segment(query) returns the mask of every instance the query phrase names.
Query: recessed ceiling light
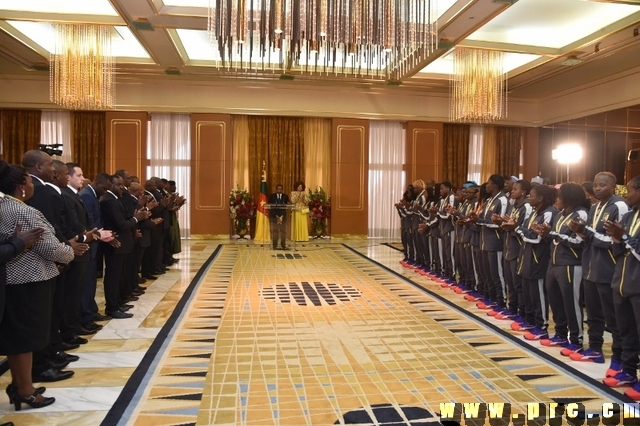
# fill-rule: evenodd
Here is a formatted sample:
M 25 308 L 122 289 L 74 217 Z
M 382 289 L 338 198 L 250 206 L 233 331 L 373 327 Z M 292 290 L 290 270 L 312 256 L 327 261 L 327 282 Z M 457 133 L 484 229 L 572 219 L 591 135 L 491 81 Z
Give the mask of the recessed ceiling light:
M 566 60 L 561 63 L 561 65 L 566 66 L 574 66 L 583 63 L 583 60 L 582 60 L 576 57 L 578 56 L 572 55 L 573 56 L 569 56 Z

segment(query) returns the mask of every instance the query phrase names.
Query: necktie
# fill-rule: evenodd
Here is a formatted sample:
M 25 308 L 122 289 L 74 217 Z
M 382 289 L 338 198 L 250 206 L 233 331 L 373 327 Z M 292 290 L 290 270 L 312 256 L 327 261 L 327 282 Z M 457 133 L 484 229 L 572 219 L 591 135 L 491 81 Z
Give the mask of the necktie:
M 281 201 L 281 194 L 278 194 L 278 201 Z

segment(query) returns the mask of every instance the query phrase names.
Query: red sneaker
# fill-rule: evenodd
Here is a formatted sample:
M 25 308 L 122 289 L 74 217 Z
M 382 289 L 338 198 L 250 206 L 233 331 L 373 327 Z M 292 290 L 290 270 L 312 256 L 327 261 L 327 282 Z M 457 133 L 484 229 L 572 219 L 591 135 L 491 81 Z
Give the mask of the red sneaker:
M 640 383 L 636 382 L 633 386 L 625 391 L 624 394 L 628 397 L 636 401 L 640 401 Z

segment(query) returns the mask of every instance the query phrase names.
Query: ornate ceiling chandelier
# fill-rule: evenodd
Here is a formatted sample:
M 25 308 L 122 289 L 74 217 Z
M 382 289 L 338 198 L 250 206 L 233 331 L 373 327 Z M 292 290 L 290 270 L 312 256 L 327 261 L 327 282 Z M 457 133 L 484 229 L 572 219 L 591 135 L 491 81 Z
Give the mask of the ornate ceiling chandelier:
M 450 120 L 455 121 L 475 122 L 486 123 L 507 117 L 507 77 L 503 69 L 503 52 L 497 51 L 456 47 L 453 54 L 454 72 L 451 77 Z
M 350 76 L 363 78 L 400 79 L 413 67 L 432 53 L 437 39 L 437 25 L 436 0 L 209 0 L 208 32 L 215 54 L 219 69 L 250 74 L 260 73 L 281 74 L 321 74 L 338 77 Z
M 54 51 L 50 54 L 50 101 L 69 109 L 98 110 L 113 107 L 115 99 L 114 68 L 114 59 L 111 52 L 111 34 L 109 26 L 75 24 L 53 24 L 56 34 Z

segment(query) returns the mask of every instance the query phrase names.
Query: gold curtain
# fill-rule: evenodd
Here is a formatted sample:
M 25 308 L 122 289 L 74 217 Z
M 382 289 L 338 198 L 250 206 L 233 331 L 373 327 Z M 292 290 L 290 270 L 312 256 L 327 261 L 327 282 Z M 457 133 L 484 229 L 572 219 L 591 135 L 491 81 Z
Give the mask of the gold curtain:
M 497 127 L 496 130 L 496 169 L 499 174 L 511 176 L 518 176 L 520 172 L 521 131 L 520 127 Z
M 497 153 L 496 132 L 496 128 L 493 126 L 484 126 L 483 131 L 483 145 L 482 160 L 481 179 L 481 183 L 487 182 L 488 178 L 493 174 L 500 173 L 497 168 Z
M 33 149 L 37 149 L 40 142 L 41 124 L 41 110 L 10 110 L 6 109 L 1 111 L 2 117 L 2 139 L 3 149 L 2 156 L 8 163 L 21 165 L 21 160 L 24 153 L 29 150 Z
M 483 132 L 482 181 L 485 183 L 492 174 L 496 174 L 512 176 L 518 176 L 520 172 L 521 129 L 517 127 L 491 126 L 485 126 Z
M 104 112 L 73 111 L 71 115 L 72 137 L 72 149 L 75 161 L 82 167 L 84 176 L 89 179 L 93 179 L 98 173 L 105 171 L 105 152 L 106 118 Z
M 284 192 L 288 194 L 292 191 L 294 182 L 298 180 L 303 180 L 305 176 L 304 130 L 303 119 L 299 118 L 279 117 L 266 117 L 248 116 L 249 138 L 249 190 L 255 200 L 260 191 L 260 185 L 263 160 L 266 166 L 268 190 L 273 193 L 276 185 L 281 183 L 284 187 Z
M 449 180 L 456 188 L 460 188 L 463 183 L 467 180 L 469 157 L 470 131 L 470 126 L 465 124 L 445 124 L 443 126 L 443 141 L 444 153 L 443 180 Z
M 248 188 L 249 184 L 249 125 L 248 117 L 243 115 L 232 116 L 232 130 L 233 134 L 232 141 L 232 183 L 234 189 L 238 185 L 241 189 Z
M 314 190 L 318 187 L 322 187 L 328 195 L 330 195 L 331 181 L 331 120 L 319 118 L 303 118 L 304 127 L 305 176 L 304 179 L 307 188 Z

